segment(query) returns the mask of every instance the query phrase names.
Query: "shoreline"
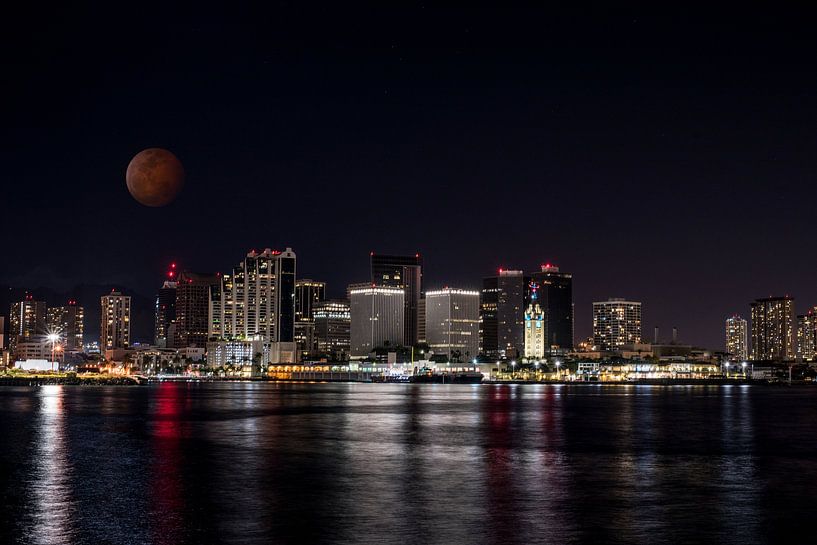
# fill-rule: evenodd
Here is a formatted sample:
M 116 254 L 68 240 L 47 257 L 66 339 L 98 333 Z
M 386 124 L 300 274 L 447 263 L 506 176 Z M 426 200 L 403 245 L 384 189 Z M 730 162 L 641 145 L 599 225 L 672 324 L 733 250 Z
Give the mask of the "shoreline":
M 408 384 L 424 386 L 432 386 L 436 384 L 377 382 L 340 379 L 335 380 L 325 379 L 284 379 L 260 377 L 250 378 L 179 377 L 166 378 L 121 376 L 35 376 L 31 377 L 19 376 L 0 376 L 0 386 L 36 386 L 55 385 L 78 386 L 142 386 L 159 384 L 164 382 L 187 383 L 234 383 L 239 382 L 284 384 L 288 383 L 297 384 L 339 383 L 356 384 Z M 643 379 L 631 381 L 591 382 L 587 381 L 535 381 L 513 380 L 505 381 L 487 380 L 473 384 L 454 384 L 463 386 L 486 385 L 540 385 L 613 387 L 628 386 L 721 386 L 732 385 L 741 386 L 745 385 L 764 386 L 815 386 L 815 382 L 795 381 L 794 382 L 740 379 Z

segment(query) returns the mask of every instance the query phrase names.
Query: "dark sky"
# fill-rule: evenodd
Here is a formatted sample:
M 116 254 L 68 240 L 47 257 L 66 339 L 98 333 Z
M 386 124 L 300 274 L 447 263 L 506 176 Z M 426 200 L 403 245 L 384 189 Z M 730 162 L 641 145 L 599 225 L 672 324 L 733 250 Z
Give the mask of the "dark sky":
M 788 293 L 795 297 L 798 312 L 817 304 L 815 221 L 817 165 L 817 43 L 814 13 L 759 13 L 484 11 L 423 9 L 340 11 L 270 7 L 261 12 L 111 3 L 106 7 L 67 7 L 6 14 L 2 31 L 2 140 L 0 148 L 5 234 L 0 281 L 17 287 L 67 289 L 78 283 L 117 284 L 150 297 L 170 260 L 197 271 L 227 270 L 251 248 L 292 246 L 298 254 L 299 276 L 327 280 L 332 294 L 341 296 L 347 283 L 368 279 L 368 252 L 422 252 L 426 261 L 426 287 L 474 285 L 500 267 L 530 269 L 547 260 L 574 274 L 577 338 L 590 333 L 590 302 L 615 295 L 644 301 L 645 336 L 678 325 L 682 340 L 715 347 L 722 345 L 723 319 L 736 311 L 745 315 L 753 297 Z M 123 174 L 132 155 L 154 145 L 170 149 L 184 162 L 188 183 L 176 203 L 158 210 L 140 206 L 127 193 Z

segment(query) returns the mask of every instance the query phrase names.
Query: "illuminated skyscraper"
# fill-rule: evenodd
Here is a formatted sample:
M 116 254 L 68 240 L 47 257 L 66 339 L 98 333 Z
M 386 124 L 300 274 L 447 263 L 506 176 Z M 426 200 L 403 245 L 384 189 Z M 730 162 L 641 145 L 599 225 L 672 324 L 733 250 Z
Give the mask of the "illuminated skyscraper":
M 162 347 L 170 348 L 174 347 L 177 287 L 178 287 L 177 277 L 176 264 L 172 263 L 167 274 L 167 279 L 157 294 L 155 303 L 154 342 L 157 346 Z
M 445 354 L 448 358 L 464 362 L 469 361 L 477 356 L 479 352 L 479 323 L 480 291 L 445 288 L 427 292 L 425 297 L 426 315 L 426 342 L 434 354 Z
M 763 360 L 786 361 L 795 359 L 794 304 L 793 298 L 785 296 L 757 299 L 751 306 L 751 332 L 752 337 L 751 358 L 756 361 Z
M 365 356 L 372 352 L 375 348 L 387 346 L 395 348 L 405 344 L 404 339 L 405 331 L 403 321 L 405 314 L 405 292 L 403 288 L 380 286 L 373 286 L 369 284 L 358 284 L 350 286 L 350 316 L 351 320 L 350 343 L 350 355 L 355 356 Z
M 131 297 L 124 295 L 119 291 L 113 290 L 110 294 L 101 297 L 101 318 L 100 341 L 100 349 L 104 354 L 104 351 L 122 348 L 127 348 L 130 344 L 131 322 Z
M 500 269 L 497 276 L 484 278 L 480 304 L 480 329 L 481 353 L 490 358 L 504 357 L 513 358 L 524 353 L 524 314 L 530 280 L 521 270 L 508 270 Z
M 15 351 L 16 345 L 18 341 L 27 341 L 36 336 L 45 335 L 47 332 L 47 309 L 45 301 L 37 301 L 33 299 L 33 296 L 26 294 L 24 300 L 12 304 L 10 309 L 9 342 L 9 348 L 12 355 Z
M 797 340 L 798 350 L 797 354 L 799 358 L 805 361 L 814 361 L 817 357 L 817 307 L 813 307 L 806 314 L 797 316 L 798 323 Z
M 419 301 L 423 290 L 422 285 L 422 259 L 419 254 L 411 256 L 381 255 L 371 252 L 371 283 L 378 286 L 403 288 L 405 293 L 404 303 L 405 307 L 404 316 L 402 320 L 404 331 L 403 337 L 406 345 L 415 345 L 418 341 L 418 315 Z
M 294 337 L 298 350 L 304 355 L 310 355 L 317 352 L 317 340 L 315 334 L 315 327 L 313 311 L 316 304 L 325 300 L 326 283 L 307 279 L 297 279 L 295 286 L 295 314 Z
M 333 360 L 346 360 L 350 351 L 350 329 L 351 321 L 350 306 L 348 301 L 330 300 L 315 303 L 313 307 L 314 331 L 318 354 L 329 356 Z
M 748 357 L 747 321 L 738 315 L 727 318 L 725 325 L 726 341 L 726 352 L 738 361 L 745 361 Z
M 222 275 L 219 283 L 211 289 L 210 304 L 210 323 L 209 334 L 211 338 L 226 340 L 239 339 L 294 343 L 296 255 L 290 247 L 283 252 L 266 249 L 260 253 L 253 251 L 229 274 Z
M 613 298 L 606 301 L 593 303 L 593 341 L 598 350 L 607 351 L 615 351 L 621 349 L 622 345 L 641 343 L 642 307 L 640 302 L 627 301 L 620 298 Z
M 574 330 L 573 321 L 574 311 L 572 293 L 572 274 L 560 272 L 559 267 L 549 264 L 542 264 L 540 270 L 530 275 L 529 302 L 538 303 L 544 314 L 545 342 L 545 351 L 553 347 L 567 349 L 573 348 L 573 334 Z
M 66 306 L 48 308 L 48 331 L 60 335 L 65 351 L 83 351 L 84 322 L 84 310 L 82 306 L 78 306 L 76 300 L 71 299 Z
M 205 348 L 208 338 L 209 314 L 209 304 L 210 290 L 220 282 L 218 276 L 213 274 L 201 274 L 188 271 L 184 271 L 179 274 L 176 288 L 175 321 L 175 330 L 173 342 L 173 348 L 183 348 L 192 347 Z
M 525 323 L 525 329 L 524 333 L 525 343 L 524 357 L 532 359 L 539 359 L 544 358 L 546 350 L 546 323 L 545 314 L 538 303 L 531 303 L 528 307 L 524 315 Z

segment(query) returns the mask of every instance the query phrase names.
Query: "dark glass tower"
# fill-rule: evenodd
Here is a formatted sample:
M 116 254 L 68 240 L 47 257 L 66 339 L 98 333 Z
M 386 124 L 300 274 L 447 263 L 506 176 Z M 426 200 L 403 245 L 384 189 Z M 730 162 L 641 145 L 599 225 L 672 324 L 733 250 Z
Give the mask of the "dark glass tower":
M 573 348 L 573 323 L 572 274 L 560 272 L 558 267 L 548 264 L 541 265 L 541 270 L 530 275 L 529 293 L 528 302 L 537 302 L 545 313 L 546 333 L 546 346 L 567 349 Z
M 405 290 L 404 339 L 405 345 L 415 345 L 418 340 L 418 311 L 420 296 L 422 292 L 422 259 L 418 253 L 413 256 L 382 255 L 371 253 L 371 281 L 374 285 L 403 288 Z
M 481 353 L 490 358 L 506 357 L 515 358 L 524 352 L 524 314 L 528 293 L 530 278 L 519 270 L 500 270 L 498 276 L 484 278 L 480 304 L 480 327 Z

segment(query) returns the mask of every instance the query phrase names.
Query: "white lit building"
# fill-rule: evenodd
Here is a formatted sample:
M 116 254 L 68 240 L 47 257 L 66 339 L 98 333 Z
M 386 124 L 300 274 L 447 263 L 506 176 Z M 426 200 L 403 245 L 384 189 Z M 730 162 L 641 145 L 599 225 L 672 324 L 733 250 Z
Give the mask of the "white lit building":
M 798 324 L 797 338 L 798 340 L 798 358 L 807 361 L 814 361 L 817 357 L 817 306 L 806 314 L 797 316 Z
M 446 354 L 449 359 L 458 359 L 462 362 L 469 361 L 479 354 L 479 325 L 480 291 L 445 288 L 440 290 L 426 292 L 425 299 L 425 335 L 426 341 L 434 354 Z
M 613 298 L 607 301 L 593 303 L 593 341 L 596 348 L 603 351 L 615 351 L 620 350 L 622 346 L 641 343 L 642 319 L 642 306 L 640 302 L 628 301 L 618 298 Z
M 533 303 L 528 306 L 524 316 L 524 356 L 529 359 L 540 359 L 544 358 L 546 349 L 546 333 L 545 315 L 538 303 Z
M 266 249 L 260 253 L 253 251 L 229 274 L 222 274 L 220 284 L 211 289 L 210 298 L 209 339 L 225 340 L 261 340 L 267 342 L 294 342 L 296 254 L 289 247 L 283 252 Z
M 738 361 L 745 361 L 748 357 L 748 332 L 747 321 L 738 315 L 736 315 L 727 319 L 725 323 L 726 345 L 726 352 L 734 357 Z
M 405 292 L 403 288 L 394 287 L 376 286 L 368 284 L 350 285 L 350 355 L 360 357 L 370 354 L 375 348 L 385 346 L 397 347 L 404 344 L 404 327 L 403 322 L 405 311 Z
M 100 349 L 103 353 L 108 350 L 127 348 L 130 344 L 130 333 L 131 297 L 114 290 L 110 294 L 101 297 L 101 312 Z

